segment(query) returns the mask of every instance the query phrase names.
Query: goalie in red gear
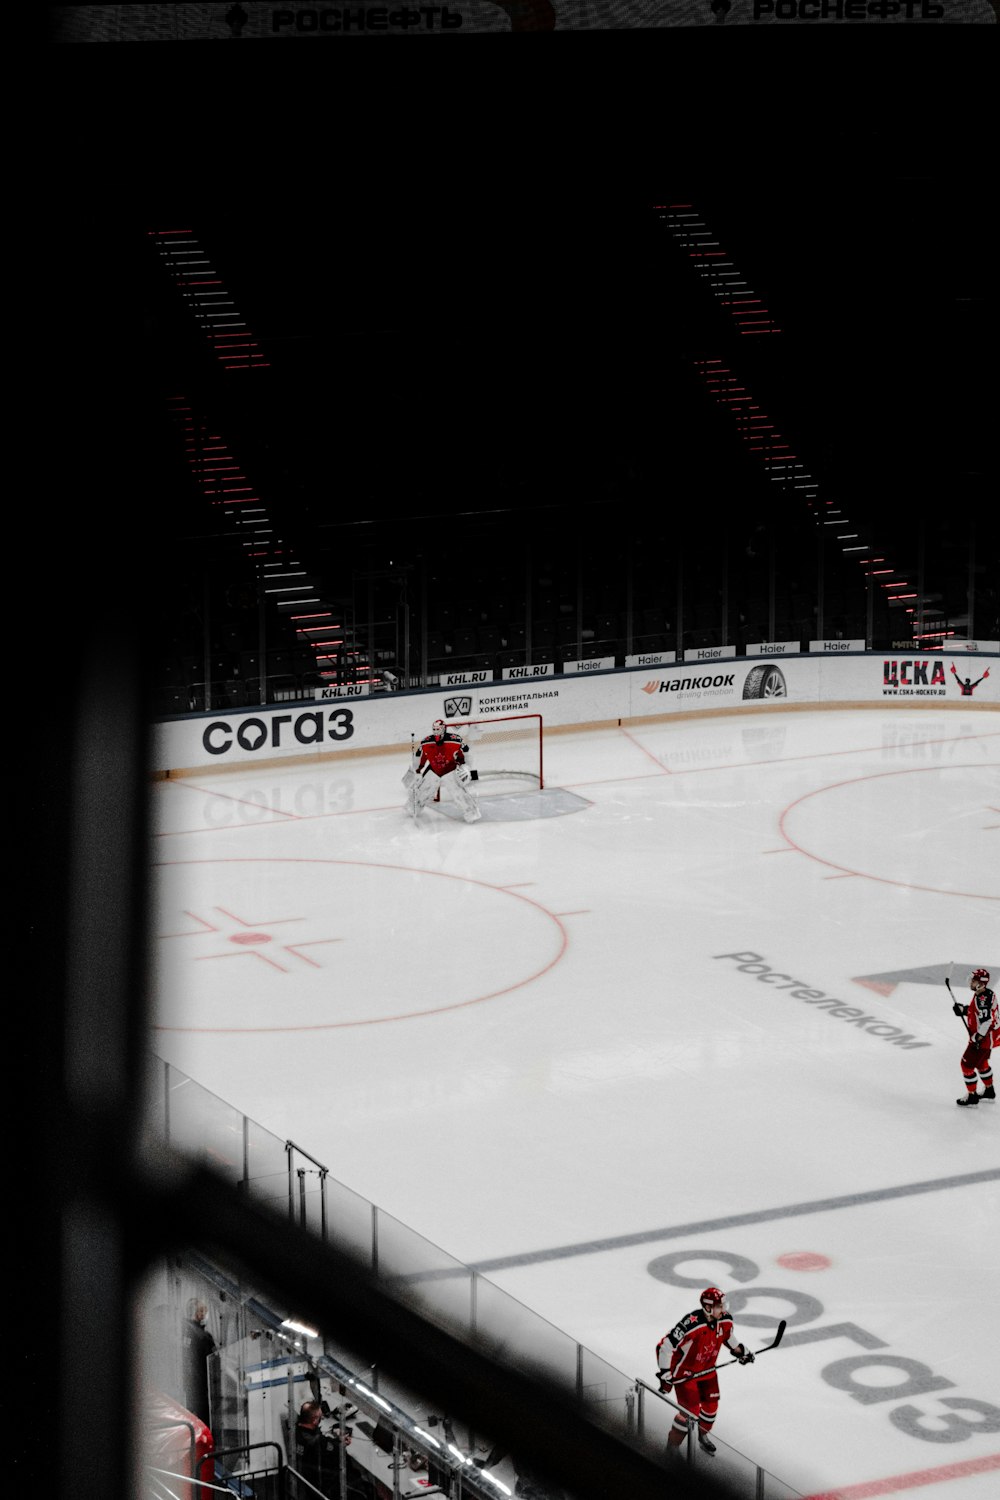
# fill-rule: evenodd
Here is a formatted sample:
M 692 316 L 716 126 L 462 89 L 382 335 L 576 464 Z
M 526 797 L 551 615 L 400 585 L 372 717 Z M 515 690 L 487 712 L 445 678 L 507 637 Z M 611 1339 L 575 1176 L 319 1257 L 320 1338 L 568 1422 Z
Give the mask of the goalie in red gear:
M 955 1000 L 953 1010 L 964 1022 L 969 1035 L 969 1041 L 960 1061 L 966 1093 L 955 1102 L 962 1107 L 978 1105 L 980 1098 L 991 1101 L 996 1099 L 990 1057 L 993 1046 L 1000 1047 L 1000 1006 L 996 995 L 989 987 L 990 973 L 984 968 L 978 968 L 970 975 L 969 984 L 973 998 L 966 1006 Z M 983 1095 L 979 1095 L 977 1089 L 977 1073 L 984 1086 Z
M 434 720 L 431 734 L 424 737 L 414 748 L 410 767 L 404 775 L 403 783 L 408 792 L 407 809 L 415 819 L 422 808 L 435 798 L 443 783 L 447 783 L 452 798 L 460 808 L 466 822 L 474 822 L 481 817 L 477 796 L 472 787 L 474 776 L 470 763 L 469 746 L 460 736 L 450 731 L 442 719 Z
M 668 1449 L 678 1448 L 683 1442 L 693 1421 L 697 1424 L 699 1445 L 707 1454 L 714 1454 L 715 1448 L 709 1437 L 717 1414 L 720 1396 L 716 1364 L 723 1345 L 743 1364 L 754 1363 L 754 1354 L 741 1343 L 733 1343 L 733 1321 L 725 1305 L 724 1293 L 717 1287 L 708 1287 L 701 1295 L 699 1307 L 682 1318 L 656 1346 L 661 1391 L 672 1396 L 679 1408 L 668 1436 Z M 669 1365 L 665 1367 L 665 1354 L 668 1347 L 671 1351 Z

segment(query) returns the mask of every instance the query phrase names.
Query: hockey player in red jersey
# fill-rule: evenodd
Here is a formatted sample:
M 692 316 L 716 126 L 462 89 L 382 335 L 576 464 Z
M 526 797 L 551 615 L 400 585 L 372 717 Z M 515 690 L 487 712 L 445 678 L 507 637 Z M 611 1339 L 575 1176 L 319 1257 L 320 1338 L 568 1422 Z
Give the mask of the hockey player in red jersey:
M 408 792 L 407 810 L 416 818 L 422 808 L 432 800 L 446 779 L 453 799 L 461 809 L 466 822 L 474 822 L 481 817 L 477 796 L 471 786 L 474 778 L 470 762 L 469 745 L 458 735 L 449 731 L 444 721 L 440 719 L 434 721 L 431 734 L 424 737 L 414 749 L 411 764 L 403 778 L 403 783 Z
M 996 1098 L 990 1059 L 991 1050 L 995 1046 L 1000 1047 L 1000 1006 L 996 995 L 989 987 L 990 973 L 984 968 L 977 968 L 970 977 L 969 984 L 973 997 L 966 1006 L 955 1000 L 953 1010 L 965 1023 L 969 1036 L 969 1041 L 960 1061 L 967 1094 L 955 1102 L 962 1107 L 978 1105 L 980 1097 L 993 1102 Z M 984 1091 L 981 1097 L 977 1091 L 977 1076 L 982 1079 Z
M 699 1445 L 709 1456 L 717 1451 L 709 1436 L 717 1414 L 720 1396 L 716 1367 L 720 1350 L 724 1346 L 743 1364 L 754 1363 L 754 1354 L 741 1343 L 732 1343 L 733 1321 L 725 1306 L 724 1293 L 718 1287 L 709 1287 L 701 1295 L 699 1307 L 682 1318 L 657 1345 L 660 1389 L 670 1395 L 681 1409 L 675 1416 L 668 1438 L 668 1449 L 678 1448 L 683 1442 L 692 1421 L 697 1423 Z M 668 1367 L 665 1360 L 668 1347 L 671 1351 Z

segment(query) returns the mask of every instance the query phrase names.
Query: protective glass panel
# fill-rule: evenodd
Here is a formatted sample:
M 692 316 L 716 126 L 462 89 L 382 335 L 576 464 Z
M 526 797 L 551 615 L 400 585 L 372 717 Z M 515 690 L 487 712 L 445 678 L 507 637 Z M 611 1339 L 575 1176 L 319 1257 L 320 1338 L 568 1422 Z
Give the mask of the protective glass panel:
M 168 1072 L 166 1087 L 166 1137 L 170 1145 L 221 1174 L 233 1183 L 240 1182 L 243 1174 L 243 1115 L 179 1071 L 171 1068 Z
M 287 1214 L 289 1201 L 287 1144 L 252 1121 L 247 1121 L 247 1184 L 250 1194 L 256 1201 L 278 1213 Z
M 578 1346 L 575 1341 L 496 1286 L 480 1279 L 477 1284 L 476 1311 L 476 1340 L 498 1359 L 527 1374 L 540 1374 L 570 1393 L 576 1392 L 578 1375 Z
M 377 1217 L 379 1279 L 393 1294 L 419 1309 L 425 1316 L 440 1327 L 467 1337 L 472 1326 L 473 1310 L 472 1292 L 474 1277 L 469 1268 L 387 1214 L 379 1210 Z

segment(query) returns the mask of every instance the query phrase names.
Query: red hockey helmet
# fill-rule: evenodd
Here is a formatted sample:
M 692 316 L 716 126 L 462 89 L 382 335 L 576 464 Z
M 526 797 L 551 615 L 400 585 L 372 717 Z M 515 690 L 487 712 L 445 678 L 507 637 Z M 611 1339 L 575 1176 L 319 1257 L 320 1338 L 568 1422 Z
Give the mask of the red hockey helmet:
M 989 971 L 984 968 L 978 968 L 971 974 L 969 982 L 970 987 L 977 982 L 981 981 L 985 984 L 988 984 L 990 977 Z
M 722 1290 L 717 1287 L 712 1286 L 705 1289 L 701 1294 L 700 1301 L 703 1307 L 707 1305 L 717 1305 L 721 1306 L 723 1311 L 726 1311 L 725 1296 Z

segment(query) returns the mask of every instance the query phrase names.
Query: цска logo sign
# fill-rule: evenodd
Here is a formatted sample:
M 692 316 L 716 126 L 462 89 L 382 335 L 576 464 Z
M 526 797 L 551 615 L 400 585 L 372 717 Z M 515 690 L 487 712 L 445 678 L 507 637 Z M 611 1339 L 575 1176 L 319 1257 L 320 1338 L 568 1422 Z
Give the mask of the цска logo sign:
M 943 661 L 939 658 L 932 661 L 906 658 L 900 660 L 886 658 L 883 662 L 883 691 L 913 693 L 921 690 L 932 692 L 939 696 L 945 695 L 945 677 Z
M 914 658 L 883 659 L 883 696 L 946 696 L 947 684 L 944 662 L 941 658 L 926 660 Z M 989 668 L 985 669 L 981 677 L 974 681 L 970 675 L 962 677 L 951 662 L 949 671 L 955 678 L 962 697 L 973 697 L 976 688 L 989 676 Z

